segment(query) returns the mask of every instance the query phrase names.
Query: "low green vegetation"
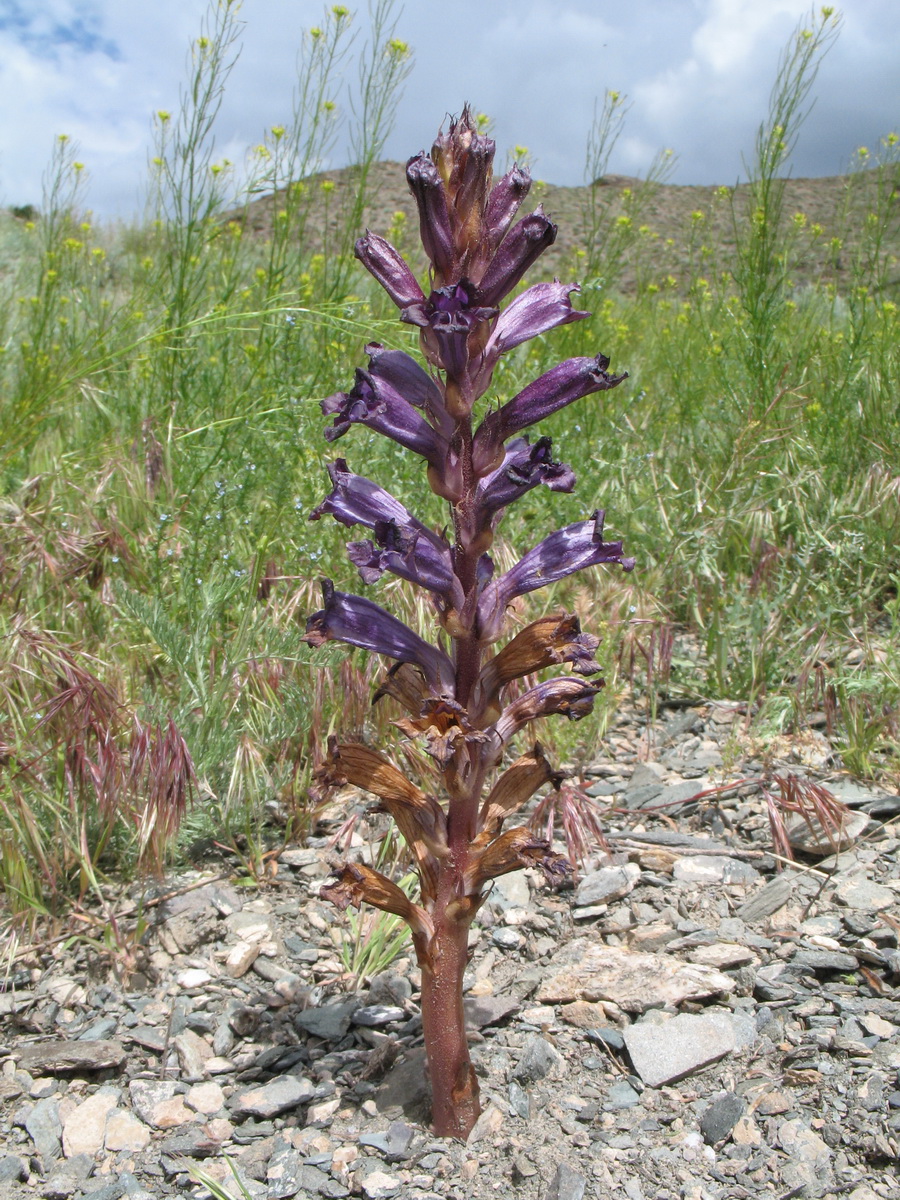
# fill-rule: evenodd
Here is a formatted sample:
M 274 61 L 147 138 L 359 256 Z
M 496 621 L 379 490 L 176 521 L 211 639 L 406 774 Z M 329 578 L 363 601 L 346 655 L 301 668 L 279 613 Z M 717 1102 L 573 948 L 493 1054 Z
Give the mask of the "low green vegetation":
M 314 764 L 332 729 L 372 736 L 396 714 L 369 703 L 379 664 L 306 648 L 299 639 L 323 574 L 353 586 L 339 525 L 306 519 L 327 489 L 319 399 L 349 386 L 364 343 L 377 339 L 416 352 L 352 257 L 353 241 L 379 206 L 380 157 L 412 53 L 397 37 L 392 3 L 377 0 L 370 42 L 354 41 L 352 14 L 335 6 L 305 40 L 294 113 L 255 150 L 239 187 L 234 168 L 215 158 L 212 131 L 240 34 L 232 4 L 214 5 L 192 52 L 192 75 L 180 113 L 158 113 L 148 216 L 139 227 L 97 226 L 83 210 L 77 150 L 59 138 L 42 204 L 0 217 L 0 885 L 11 914 L 62 913 L 74 898 L 102 895 L 106 878 L 186 858 L 203 838 L 236 847 L 251 875 L 265 875 L 263 846 L 303 831 L 315 818 Z M 645 693 L 652 713 L 663 698 L 744 700 L 759 732 L 800 730 L 819 711 L 847 769 L 865 777 L 897 776 L 900 741 L 900 412 L 895 393 L 900 371 L 900 155 L 895 134 L 860 155 L 826 221 L 791 209 L 783 176 L 835 18 L 818 14 L 788 45 L 748 169 L 749 186 L 712 191 L 673 237 L 652 223 L 665 189 L 665 155 L 640 186 L 611 194 L 601 184 L 624 111 L 619 97 L 606 97 L 591 135 L 578 234 L 560 274 L 583 281 L 582 303 L 593 315 L 503 359 L 493 390 L 504 398 L 564 356 L 604 351 L 630 381 L 543 428 L 580 478 L 577 500 L 531 494 L 505 526 L 510 556 L 597 506 L 608 509 L 607 537 L 622 537 L 639 564 L 633 574 L 595 572 L 541 602 L 571 605 L 604 640 L 607 696 L 589 721 L 545 734 L 567 762 L 591 761 L 626 686 Z M 354 429 L 353 460 L 422 513 L 419 484 L 381 440 Z M 350 122 L 355 168 L 318 176 L 343 118 Z M 396 581 L 377 587 L 410 622 L 430 620 Z M 353 956 L 378 953 L 361 925 Z M 403 246 L 403 213 L 390 229 L 376 227 Z M 433 497 L 433 523 L 446 518 Z

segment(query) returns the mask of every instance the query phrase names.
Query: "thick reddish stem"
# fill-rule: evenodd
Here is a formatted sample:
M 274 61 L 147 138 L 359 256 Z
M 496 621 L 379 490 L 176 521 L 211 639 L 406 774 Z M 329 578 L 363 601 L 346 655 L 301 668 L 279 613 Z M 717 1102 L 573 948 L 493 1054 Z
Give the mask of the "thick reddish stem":
M 477 1079 L 471 1062 L 466 1035 L 463 1002 L 463 977 L 467 961 L 468 918 L 455 919 L 444 904 L 440 913 L 434 912 L 435 933 L 431 943 L 431 952 L 422 964 L 422 1009 L 423 1031 L 432 1091 L 432 1115 L 434 1132 L 438 1135 L 466 1139 L 480 1113 Z

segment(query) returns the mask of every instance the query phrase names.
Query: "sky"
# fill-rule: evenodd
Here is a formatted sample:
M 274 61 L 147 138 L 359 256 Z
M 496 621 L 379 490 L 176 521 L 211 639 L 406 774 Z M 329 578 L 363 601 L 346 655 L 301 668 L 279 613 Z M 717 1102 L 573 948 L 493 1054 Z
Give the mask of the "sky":
M 767 105 L 780 54 L 800 20 L 812 12 L 808 0 L 553 0 L 408 0 L 395 4 L 396 36 L 409 43 L 414 59 L 383 156 L 403 160 L 429 145 L 446 113 L 458 113 L 464 101 L 491 116 L 501 164 L 513 146 L 527 145 L 536 177 L 562 186 L 584 183 L 585 148 L 596 101 L 609 89 L 624 94 L 630 106 L 608 169 L 619 174 L 642 175 L 661 149 L 674 152 L 670 183 L 730 185 L 739 179 Z M 142 210 L 155 111 L 177 112 L 192 40 L 199 36 L 208 0 L 0 0 L 0 205 L 41 204 L 42 182 L 57 134 L 68 134 L 85 169 L 87 206 L 100 217 L 130 220 Z M 845 171 L 860 144 L 875 150 L 883 136 L 900 128 L 900 33 L 897 0 L 844 0 L 840 34 L 823 60 L 811 96 L 816 101 L 803 127 L 790 168 L 795 176 L 833 175 Z M 242 0 L 240 52 L 227 84 L 215 130 L 217 152 L 239 163 L 271 126 L 288 123 L 303 32 L 323 19 L 321 0 Z M 359 47 L 365 42 L 370 22 L 365 0 L 348 0 Z M 340 141 L 328 166 L 345 165 L 348 151 Z M 342 110 L 348 103 L 343 91 L 333 97 Z

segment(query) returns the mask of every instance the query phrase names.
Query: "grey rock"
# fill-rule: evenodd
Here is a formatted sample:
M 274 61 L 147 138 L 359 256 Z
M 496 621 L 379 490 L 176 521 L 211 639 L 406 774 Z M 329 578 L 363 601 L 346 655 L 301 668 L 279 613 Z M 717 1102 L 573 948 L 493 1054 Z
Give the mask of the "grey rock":
M 317 849 L 309 847 L 293 847 L 282 851 L 279 857 L 279 863 L 296 868 L 308 867 L 318 864 L 321 858 L 320 853 Z
M 662 954 L 638 953 L 600 944 L 588 938 L 578 938 L 567 944 L 551 960 L 547 973 L 535 994 L 538 1002 L 563 1002 L 580 999 L 613 1001 L 627 1012 L 641 1012 L 667 1004 L 675 1005 L 686 999 L 699 999 L 733 990 L 733 980 L 721 972 L 699 965 L 684 963 Z
M 302 1154 L 296 1150 L 284 1138 L 276 1138 L 274 1151 L 268 1163 L 266 1174 L 266 1180 L 268 1185 L 267 1200 L 285 1200 L 296 1195 L 332 1195 L 331 1186 L 333 1182 L 328 1175 L 316 1167 L 304 1162 Z M 347 1189 L 340 1189 L 345 1195 Z
M 467 1027 L 481 1029 L 497 1024 L 520 1008 L 520 1003 L 514 996 L 499 994 L 473 997 L 465 997 L 464 1002 L 464 1008 Z
M 796 872 L 786 871 L 776 876 L 771 880 L 737 910 L 737 916 L 749 924 L 762 920 L 771 915 L 786 904 L 794 894 L 798 876 Z
M 622 782 L 611 780 L 601 780 L 592 784 L 585 789 L 587 795 L 593 798 L 609 798 L 620 794 L 625 790 L 625 786 Z
M 61 1041 L 36 1043 L 17 1052 L 19 1068 L 34 1074 L 62 1074 L 118 1068 L 124 1063 L 126 1056 L 125 1048 L 119 1041 Z
M 837 850 L 845 850 L 854 844 L 871 823 L 866 813 L 846 813 L 839 830 L 828 831 L 817 823 L 811 827 L 803 817 L 799 817 L 788 823 L 785 830 L 790 845 L 795 849 L 814 856 L 830 856 Z
M 78 1036 L 78 1041 L 101 1041 L 108 1038 L 111 1034 L 115 1033 L 118 1023 L 117 1017 L 106 1017 L 98 1020 L 94 1022 Z
M 884 1099 L 885 1083 L 884 1076 L 874 1070 L 867 1077 L 862 1085 L 857 1091 L 857 1097 L 860 1105 L 866 1112 L 880 1112 L 884 1106 Z
M 309 1008 L 297 1014 L 295 1024 L 312 1035 L 327 1041 L 339 1041 L 348 1033 L 353 1015 L 361 1006 L 355 1002 L 350 1003 L 327 1005 Z
M 424 1049 L 412 1050 L 386 1074 L 374 1097 L 378 1111 L 387 1111 L 398 1106 L 412 1120 L 426 1122 L 430 1113 L 431 1095 L 427 1077 Z
M 658 796 L 656 804 L 671 816 L 676 814 L 687 802 L 692 800 L 703 788 L 693 781 L 686 781 L 665 787 Z
M 361 1134 L 358 1140 L 360 1146 L 377 1150 L 390 1160 L 401 1160 L 405 1158 L 414 1134 L 414 1129 L 403 1121 L 393 1121 L 388 1130 L 383 1132 L 366 1132 Z
M 361 1182 L 362 1193 L 369 1200 L 385 1200 L 397 1194 L 401 1186 L 401 1180 L 382 1171 L 376 1170 L 363 1175 Z
M 14 1154 L 9 1154 L 0 1158 L 0 1183 L 10 1183 L 23 1181 L 28 1178 L 28 1165 L 25 1160 Z
M 759 969 L 756 974 L 754 981 L 754 995 L 759 999 L 765 1002 L 773 1002 L 791 999 L 797 992 L 797 975 L 789 970 L 788 965 L 783 962 L 773 962 Z
M 119 1200 L 126 1190 L 120 1180 L 114 1180 L 88 1192 L 82 1191 L 81 1195 L 84 1200 Z
M 898 903 L 898 895 L 892 889 L 876 883 L 859 874 L 854 873 L 838 878 L 835 887 L 835 899 L 840 903 L 852 909 L 866 911 L 882 911 Z
M 175 1155 L 201 1159 L 216 1156 L 221 1152 L 221 1142 L 214 1139 L 204 1132 L 202 1128 L 190 1128 L 185 1132 L 171 1134 L 155 1144 L 154 1149 L 157 1154 Z
M 636 863 L 628 863 L 621 866 L 606 867 L 585 876 L 581 881 L 575 893 L 574 904 L 579 907 L 607 903 L 624 897 L 634 889 L 642 873 Z
M 352 1015 L 353 1024 L 369 1027 L 378 1027 L 406 1019 L 408 1014 L 405 1009 L 395 1005 L 374 1004 L 362 1007 L 356 1010 Z
M 621 1031 L 613 1027 L 604 1026 L 587 1030 L 586 1035 L 587 1040 L 597 1045 L 602 1045 L 616 1051 L 622 1051 L 625 1046 L 624 1038 Z
M 848 780 L 831 783 L 828 788 L 841 802 L 852 808 L 858 808 L 873 816 L 884 820 L 900 812 L 900 795 L 877 791 Z
M 823 950 L 800 950 L 790 960 L 790 967 L 802 967 L 817 972 L 847 972 L 855 970 L 858 964 L 855 955 L 837 951 Z
M 386 971 L 380 973 L 372 978 L 369 987 L 369 1004 L 399 1005 L 410 998 L 412 994 L 412 986 L 409 980 L 405 976 L 393 971 Z
M 760 878 L 760 873 L 748 863 L 727 856 L 711 855 L 684 856 L 674 864 L 673 877 L 680 882 L 703 885 L 716 883 L 733 884 L 744 884 L 754 882 Z
M 729 1023 L 690 1014 L 681 1014 L 659 1024 L 645 1020 L 630 1026 L 624 1032 L 625 1044 L 635 1070 L 646 1085 L 653 1087 L 676 1081 L 732 1051 L 735 1046 L 734 1032 Z
M 634 767 L 630 778 L 626 784 L 626 792 L 631 793 L 646 787 L 652 786 L 663 787 L 662 781 L 666 770 L 657 762 L 639 762 Z
M 219 934 L 221 926 L 218 913 L 212 907 L 205 907 L 197 911 L 188 911 L 176 914 L 168 919 L 159 931 L 161 945 L 170 953 L 190 953 L 199 947 L 215 939 Z
M 528 1083 L 544 1078 L 560 1066 L 564 1060 L 557 1050 L 542 1036 L 536 1034 L 530 1036 L 526 1041 L 521 1058 L 513 1073 L 513 1078 L 518 1081 Z
M 138 1025 L 133 1027 L 128 1031 L 128 1035 L 135 1044 L 159 1054 L 165 1049 L 167 1042 L 167 1031 L 165 1027 Z
M 637 1106 L 641 1099 L 637 1091 L 626 1081 L 622 1081 L 615 1084 L 610 1088 L 606 1099 L 605 1108 L 609 1111 L 620 1111 Z
M 78 1154 L 55 1166 L 42 1187 L 41 1194 L 48 1200 L 64 1200 L 75 1192 L 91 1176 L 95 1165 L 93 1156 L 85 1154 Z
M 519 949 L 523 942 L 523 937 L 517 930 L 505 927 L 501 927 L 492 931 L 491 938 L 493 944 L 503 949 L 514 950 Z
M 308 1102 L 314 1098 L 316 1090 L 311 1081 L 305 1078 L 291 1075 L 282 1075 L 263 1085 L 245 1090 L 232 1097 L 229 1104 L 232 1115 L 239 1119 L 249 1116 L 254 1117 L 271 1118 Z
M 826 1143 L 799 1119 L 782 1122 L 778 1132 L 778 1141 L 788 1157 L 782 1167 L 782 1180 L 787 1189 L 797 1189 L 795 1194 L 806 1197 L 819 1197 L 832 1190 L 834 1181 L 831 1167 L 832 1155 Z
M 524 1120 L 528 1120 L 530 1116 L 530 1099 L 528 1093 L 513 1079 L 509 1085 L 509 1089 L 508 1093 L 510 1106 L 513 1112 L 519 1117 Z
M 733 1092 L 725 1092 L 711 1103 L 700 1119 L 700 1129 L 706 1144 L 713 1146 L 727 1137 L 745 1111 L 746 1105 L 742 1097 Z
M 196 1082 L 206 1078 L 205 1062 L 211 1055 L 211 1045 L 191 1029 L 186 1029 L 175 1037 L 173 1042 L 180 1066 L 182 1078 L 190 1082 Z
M 633 811 L 639 810 L 650 804 L 657 802 L 664 789 L 659 781 L 636 788 L 627 787 L 624 794 L 624 801 L 627 808 Z
M 588 1180 L 579 1172 L 562 1161 L 558 1166 L 543 1200 L 583 1200 Z
M 38 1156 L 45 1162 L 59 1158 L 62 1152 L 62 1129 L 57 1100 L 49 1098 L 37 1101 L 23 1123 L 35 1146 Z
M 512 908 L 527 908 L 532 900 L 528 881 L 523 870 L 519 870 L 497 878 L 492 881 L 492 886 L 486 904 L 502 911 Z
M 141 1120 L 148 1124 L 155 1124 L 154 1115 L 158 1105 L 173 1098 L 176 1094 L 177 1086 L 176 1081 L 164 1080 L 147 1080 L 140 1079 L 129 1082 L 129 1093 L 132 1109 Z

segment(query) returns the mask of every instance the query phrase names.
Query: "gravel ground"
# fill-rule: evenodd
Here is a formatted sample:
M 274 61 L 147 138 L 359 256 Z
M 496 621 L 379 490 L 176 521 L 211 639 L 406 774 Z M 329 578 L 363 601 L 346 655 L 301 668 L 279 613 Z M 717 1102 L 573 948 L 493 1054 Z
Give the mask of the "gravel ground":
M 587 863 L 575 887 L 553 893 L 527 871 L 499 880 L 474 932 L 466 1002 L 485 1112 L 466 1144 L 437 1139 L 428 1131 L 416 965 L 405 956 L 355 988 L 344 962 L 352 941 L 348 919 L 317 897 L 332 860 L 328 832 L 282 852 L 274 879 L 262 890 L 240 888 L 212 867 L 172 878 L 144 910 L 150 925 L 137 952 L 114 961 L 81 943 L 43 946 L 15 963 L 0 999 L 0 1194 L 12 1200 L 36 1197 L 113 1200 L 210 1195 L 196 1173 L 203 1172 L 237 1197 L 397 1197 L 412 1200 L 521 1196 L 530 1200 L 742 1200 L 749 1197 L 900 1197 L 900 876 L 897 871 L 900 798 L 890 789 L 860 785 L 835 769 L 829 744 L 817 730 L 761 749 L 743 736 L 738 706 L 718 705 L 668 712 L 648 737 L 638 720 L 622 719 L 587 782 L 604 811 L 610 849 Z M 774 772 L 820 782 L 847 805 L 839 854 L 801 820 L 791 833 L 802 862 L 780 871 L 772 850 L 763 788 Z M 354 853 L 365 856 L 370 846 L 359 835 Z

